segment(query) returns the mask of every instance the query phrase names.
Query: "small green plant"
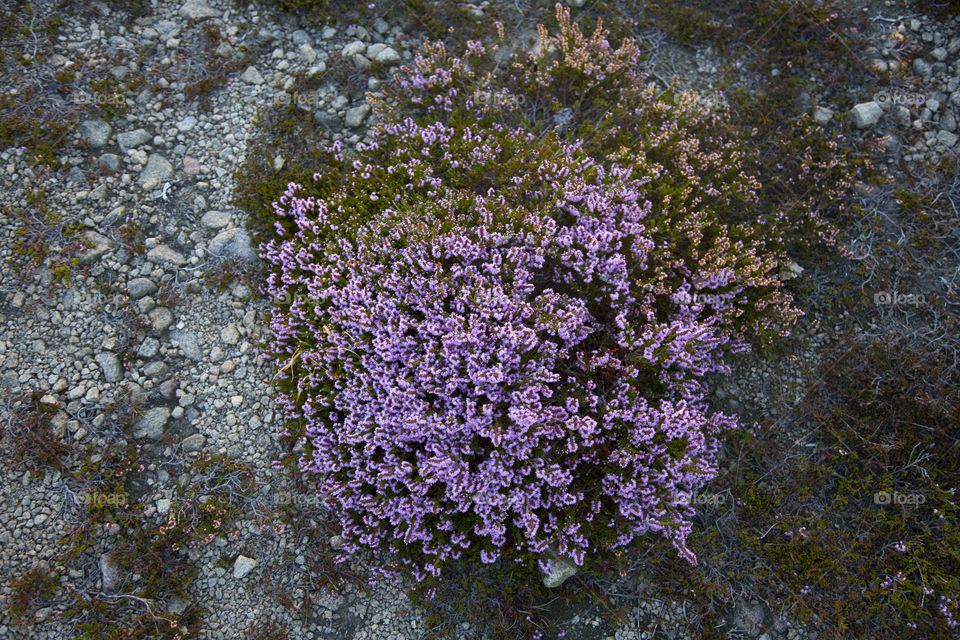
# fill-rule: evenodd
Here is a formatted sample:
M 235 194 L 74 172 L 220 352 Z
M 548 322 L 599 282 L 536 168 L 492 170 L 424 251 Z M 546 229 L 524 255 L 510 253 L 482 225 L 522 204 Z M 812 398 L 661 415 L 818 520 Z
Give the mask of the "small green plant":
M 11 595 L 7 607 L 7 611 L 18 625 L 23 626 L 32 625 L 35 621 L 35 614 L 41 608 L 48 606 L 48 602 L 52 599 L 58 586 L 58 581 L 55 574 L 45 567 L 35 567 L 20 577 L 11 579 L 8 584 L 11 590 Z
M 134 445 L 108 447 L 107 451 L 85 461 L 82 468 L 83 494 L 98 496 L 124 496 L 122 500 L 93 500 L 87 504 L 82 522 L 63 542 L 66 546 L 65 559 L 69 561 L 85 556 L 108 554 L 112 564 L 117 568 L 118 580 L 110 591 L 97 590 L 89 584 L 73 586 L 62 618 L 74 626 L 79 638 L 90 640 L 132 638 L 180 638 L 197 634 L 203 610 L 191 596 L 191 585 L 198 572 L 186 552 L 207 545 L 217 536 L 227 537 L 247 494 L 252 490 L 252 475 L 246 466 L 225 458 L 202 456 L 181 467 L 181 471 L 192 474 L 193 481 L 185 491 L 172 497 L 169 511 L 164 522 L 158 525 L 145 512 L 148 506 L 137 501 L 132 482 L 144 470 L 141 447 Z M 122 532 L 106 552 L 97 542 L 99 533 L 103 531 Z M 133 414 L 120 409 L 113 417 L 113 430 L 129 423 Z M 167 612 L 160 606 L 174 599 L 185 600 L 188 604 L 178 613 Z
M 53 273 L 55 281 L 69 284 L 71 270 L 79 264 L 77 256 L 86 246 L 80 236 L 83 224 L 77 218 L 65 216 L 58 208 L 48 205 L 46 187 L 30 185 L 26 189 L 24 202 L 22 206 L 2 205 L 0 210 L 18 223 L 14 233 L 14 242 L 12 254 L 8 258 L 15 271 L 23 278 L 30 276 L 42 265 L 47 265 Z
M 63 440 L 54 430 L 51 421 L 56 409 L 41 402 L 43 394 L 38 391 L 16 398 L 8 398 L 10 413 L 8 428 L 1 433 L 10 440 L 12 451 L 11 458 L 14 464 L 26 469 L 32 476 L 41 477 L 49 470 L 65 473 L 69 473 L 71 461 L 76 452 L 74 446 Z

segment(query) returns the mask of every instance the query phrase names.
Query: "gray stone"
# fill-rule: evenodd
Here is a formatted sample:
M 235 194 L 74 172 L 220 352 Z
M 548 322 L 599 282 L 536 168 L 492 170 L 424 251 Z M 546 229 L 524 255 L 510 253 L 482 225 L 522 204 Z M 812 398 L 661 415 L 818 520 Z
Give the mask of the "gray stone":
M 733 617 L 733 625 L 738 629 L 751 635 L 757 635 L 763 628 L 766 615 L 765 609 L 762 604 L 756 602 L 750 603 L 742 600 L 737 602 Z
M 194 434 L 183 439 L 182 444 L 184 450 L 190 452 L 196 452 L 202 449 L 205 443 L 205 437 L 200 434 Z
M 156 504 L 156 509 L 157 513 L 161 515 L 165 515 L 168 513 L 171 506 L 171 499 L 159 499 Z
M 92 264 L 99 260 L 105 254 L 113 248 L 113 244 L 111 240 L 97 232 L 88 230 L 84 234 L 84 240 L 88 245 L 78 259 L 79 264 L 84 266 Z
M 195 127 L 197 123 L 197 118 L 191 115 L 189 115 L 179 120 L 176 124 L 177 129 L 181 132 L 187 132 L 191 130 Z
M 251 65 L 242 73 L 239 79 L 246 83 L 258 85 L 263 83 L 264 79 L 255 66 Z
M 208 18 L 220 17 L 223 13 L 210 7 L 205 0 L 187 0 L 182 6 L 179 13 L 184 18 L 198 20 Z
M 112 554 L 108 553 L 100 554 L 99 562 L 102 584 L 102 591 L 109 593 L 115 591 L 120 583 L 120 566 Z
M 234 324 L 230 324 L 221 331 L 221 340 L 228 345 L 235 345 L 239 342 L 240 336 L 237 328 Z
M 825 124 L 831 120 L 833 116 L 834 112 L 827 108 L 821 106 L 817 106 L 814 110 L 813 116 L 814 120 L 821 124 Z
M 146 164 L 139 177 L 138 182 L 141 186 L 145 186 L 152 181 L 162 182 L 170 178 L 173 173 L 173 166 L 166 158 L 159 154 L 151 153 Z
M 194 361 L 198 361 L 202 358 L 202 354 L 197 336 L 190 332 L 179 330 L 170 331 L 170 340 L 173 345 L 181 349 L 184 353 L 186 357 Z
M 250 235 L 242 229 L 235 228 L 222 231 L 209 242 L 207 251 L 215 257 L 248 261 L 254 260 L 258 255 L 251 245 Z
M 341 51 L 341 55 L 345 58 L 350 58 L 362 53 L 366 50 L 366 46 L 361 40 L 356 40 L 346 45 L 345 45 Z
M 318 59 L 318 54 L 310 44 L 303 44 L 298 47 L 298 53 L 301 59 L 307 64 L 312 64 Z
M 182 266 L 186 264 L 187 260 L 178 252 L 166 245 L 161 244 L 155 247 L 148 252 L 146 258 L 152 262 L 164 264 L 168 264 L 174 266 Z
M 165 607 L 167 612 L 174 615 L 180 615 L 190 606 L 190 601 L 184 598 L 177 596 L 171 596 L 167 602 Z M 159 511 L 159 505 L 158 507 L 158 513 Z
M 257 563 L 254 559 L 241 555 L 237 557 L 237 558 L 234 564 L 233 573 L 233 577 L 236 579 L 240 579 L 244 577 L 252 571 L 256 567 Z
M 100 169 L 115 173 L 119 170 L 120 164 L 120 158 L 118 155 L 111 153 L 104 153 L 97 159 L 97 165 Z
M 936 61 L 943 62 L 945 61 L 948 55 L 947 49 L 941 46 L 935 48 L 931 51 L 931 55 Z
M 140 277 L 128 282 L 128 290 L 131 299 L 136 300 L 155 293 L 158 289 L 157 285 L 147 278 Z
M 165 307 L 159 307 L 150 311 L 148 315 L 151 325 L 158 332 L 163 331 L 171 325 L 173 321 L 172 313 Z
M 361 125 L 363 121 L 366 117 L 370 110 L 370 105 L 364 104 L 351 108 L 346 111 L 344 121 L 346 126 L 350 128 L 355 128 Z
M 958 137 L 957 135 L 946 130 L 940 130 L 937 135 L 937 141 L 942 144 L 950 148 L 951 148 L 957 143 Z
M 543 581 L 544 586 L 551 588 L 555 588 L 561 585 L 568 579 L 577 573 L 577 567 L 563 560 L 557 560 L 552 562 L 549 575 L 544 576 Z
M 230 223 L 231 216 L 228 212 L 216 210 L 212 210 L 205 213 L 201 219 L 201 224 L 206 228 L 215 230 L 224 228 Z
M 119 357 L 115 354 L 111 352 L 101 352 L 95 356 L 95 360 L 101 368 L 103 372 L 105 380 L 110 383 L 117 382 L 123 378 L 123 372 Z
M 294 44 L 299 46 L 300 45 L 307 44 L 313 46 L 314 42 L 312 37 L 304 30 L 295 30 L 291 35 L 291 39 Z
M 153 24 L 153 28 L 158 32 L 158 37 L 164 41 L 179 34 L 181 29 L 181 24 L 177 21 L 164 19 Z
M 345 541 L 341 535 L 335 535 L 331 536 L 328 542 L 332 550 L 339 550 L 343 548 Z
M 148 360 L 156 356 L 159 351 L 159 343 L 157 339 L 152 337 L 147 337 L 140 344 L 137 351 L 137 356 L 145 360 Z
M 170 417 L 170 409 L 166 407 L 156 407 L 147 411 L 136 423 L 134 433 L 134 438 L 145 438 L 153 440 L 159 440 L 163 434 L 163 429 Z
M 83 141 L 94 148 L 100 147 L 108 143 L 112 130 L 109 124 L 101 120 L 85 120 L 79 127 L 79 132 Z
M 922 58 L 916 58 L 913 62 L 913 69 L 916 74 L 921 76 L 926 77 L 930 75 L 932 71 L 932 67 L 927 61 Z
M 376 56 L 381 52 L 389 46 L 384 43 L 375 43 L 367 46 L 365 50 L 365 56 L 372 60 L 376 59 Z
M 851 109 L 849 113 L 851 120 L 856 127 L 863 129 L 867 128 L 877 123 L 883 114 L 881 107 L 874 101 L 858 104 Z
M 165 381 L 159 385 L 158 389 L 163 397 L 169 400 L 173 398 L 177 388 L 178 388 L 178 382 L 172 378 Z
M 374 57 L 375 62 L 390 65 L 400 62 L 401 57 L 397 51 L 391 47 L 387 46 Z
M 780 279 L 785 281 L 799 277 L 805 269 L 793 260 L 788 260 L 785 264 L 781 265 L 780 274 Z
M 340 129 L 342 125 L 342 120 L 335 114 L 331 114 L 325 110 L 319 109 L 314 112 L 314 120 L 320 125 L 331 131 L 336 131 Z
M 153 361 L 144 366 L 142 370 L 144 375 L 152 379 L 157 379 L 163 377 L 168 371 L 167 365 L 161 361 Z
M 136 148 L 150 141 L 153 137 L 142 127 L 132 131 L 124 132 L 117 134 L 116 139 L 117 143 L 125 153 L 129 150 Z

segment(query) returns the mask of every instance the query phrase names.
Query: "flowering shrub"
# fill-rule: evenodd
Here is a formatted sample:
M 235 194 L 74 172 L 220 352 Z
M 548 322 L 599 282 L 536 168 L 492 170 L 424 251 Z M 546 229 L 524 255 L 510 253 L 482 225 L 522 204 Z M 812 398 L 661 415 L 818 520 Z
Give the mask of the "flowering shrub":
M 647 531 L 662 534 L 688 561 L 696 560 L 685 544 L 693 511 L 689 497 L 717 472 L 715 457 L 723 434 L 737 426 L 734 417 L 707 410 L 704 376 L 728 370 L 724 359 L 748 348 L 749 341 L 783 334 L 798 315 L 775 275 L 782 255 L 760 228 L 725 222 L 724 214 L 755 201 L 756 182 L 741 167 L 741 154 L 731 142 L 690 134 L 709 130 L 714 114 L 688 96 L 665 102 L 635 74 L 636 48 L 611 49 L 600 33 L 584 39 L 561 10 L 561 34 L 551 40 L 544 31 L 540 57 L 526 67 L 517 63 L 501 83 L 482 68 L 489 55 L 477 42 L 468 45 L 468 64 L 433 47 L 401 81 L 403 92 L 367 144 L 350 156 L 336 143 L 328 152 L 343 169 L 316 175 L 312 188 L 292 183 L 275 205 L 277 237 L 261 245 L 261 255 L 275 267 L 263 289 L 273 298 L 272 341 L 266 354 L 278 362 L 278 403 L 288 423 L 281 435 L 299 438 L 307 448 L 300 469 L 319 475 L 321 496 L 343 521 L 343 559 L 362 550 L 389 551 L 400 563 L 380 566 L 386 574 L 403 568 L 420 581 L 454 559 L 538 561 L 544 571 L 555 554 L 581 565 L 590 550 L 622 548 Z M 552 93 L 578 135 L 549 128 L 527 97 Z M 591 105 L 563 88 L 581 84 Z M 617 113 L 590 121 L 604 102 Z

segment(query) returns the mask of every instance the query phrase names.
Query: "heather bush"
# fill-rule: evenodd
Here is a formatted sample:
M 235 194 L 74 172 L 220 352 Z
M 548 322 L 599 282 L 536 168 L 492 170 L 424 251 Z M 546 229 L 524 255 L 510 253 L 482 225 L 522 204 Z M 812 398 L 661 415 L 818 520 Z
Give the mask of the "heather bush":
M 775 225 L 749 221 L 759 184 L 744 167 L 744 153 L 721 125 L 721 116 L 692 95 L 658 94 L 636 71 L 637 51 L 629 42 L 613 50 L 600 30 L 586 39 L 559 8 L 560 35 L 543 32 L 539 54 L 498 75 L 494 53 L 470 42 L 465 58 L 451 58 L 436 44 L 401 76 L 392 107 L 384 102 L 372 142 L 349 152 L 336 143 L 311 186 L 291 183 L 276 204 L 276 237 L 261 244 L 261 254 L 274 268 L 263 289 L 275 301 L 266 355 L 277 362 L 278 403 L 288 423 L 280 435 L 297 439 L 306 447 L 299 467 L 318 478 L 320 496 L 342 518 L 343 560 L 364 550 L 381 552 L 375 564 L 381 574 L 410 574 L 420 582 L 452 561 L 515 562 L 547 569 L 556 556 L 583 565 L 586 554 L 625 547 L 644 533 L 661 534 L 687 561 L 697 561 L 685 543 L 691 524 L 691 494 L 717 474 L 716 454 L 724 434 L 737 427 L 736 417 L 711 411 L 704 400 L 706 375 L 728 372 L 728 357 L 786 332 L 799 314 L 777 278 L 784 247 Z M 814 215 L 810 229 L 829 230 Z

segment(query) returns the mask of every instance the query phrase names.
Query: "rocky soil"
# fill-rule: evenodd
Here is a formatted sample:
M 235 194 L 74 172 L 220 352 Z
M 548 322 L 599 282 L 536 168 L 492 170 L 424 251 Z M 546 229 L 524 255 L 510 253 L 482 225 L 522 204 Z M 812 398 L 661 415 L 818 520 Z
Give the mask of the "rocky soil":
M 189 461 L 217 455 L 248 465 L 255 489 L 237 500 L 243 507 L 232 534 L 187 551 L 198 573 L 192 598 L 206 607 L 201 638 L 237 638 L 266 619 L 283 622 L 291 638 L 406 640 L 424 637 L 427 625 L 395 585 L 314 590 L 308 547 L 328 549 L 328 537 L 305 541 L 297 528 L 269 524 L 261 515 L 283 506 L 292 481 L 270 464 L 285 455 L 274 434 L 280 420 L 271 403 L 272 370 L 257 357 L 267 303 L 253 290 L 258 259 L 241 211 L 233 207 L 234 172 L 244 159 L 260 109 L 284 97 L 298 73 L 323 74 L 334 57 L 387 69 L 411 61 L 418 40 L 382 20 L 351 26 L 312 27 L 279 13 L 220 0 L 154 1 L 150 14 L 131 20 L 113 5 L 96 3 L 96 19 L 69 15 L 44 63 L 47 72 L 105 73 L 119 80 L 141 73 L 150 81 L 127 105 L 126 114 L 85 119 L 59 153 L 62 169 L 35 167 L 25 148 L 0 148 L 0 201 L 9 207 L 0 219 L 0 344 L 0 424 L 11 426 L 15 399 L 37 391 L 60 440 L 96 448 L 118 441 L 141 445 L 143 467 L 127 497 L 145 507 L 144 516 L 161 525 L 185 488 L 206 481 Z M 919 14 L 899 14 L 873 8 L 874 46 L 860 53 L 866 66 L 889 77 L 889 86 L 854 88 L 862 97 L 850 112 L 829 104 L 811 105 L 817 120 L 846 119 L 883 143 L 891 166 L 928 164 L 960 150 L 960 22 L 937 23 Z M 62 583 L 105 592 L 110 568 L 91 555 L 65 564 L 57 541 L 69 533 L 85 509 L 66 474 L 51 471 L 40 478 L 20 470 L 0 480 L 0 605 L 11 596 L 7 580 L 40 565 L 57 569 Z M 352 145 L 362 140 L 373 117 L 364 99 L 331 79 L 302 103 L 334 138 Z M 799 371 L 754 364 L 723 386 L 717 397 L 733 406 L 774 409 L 775 401 L 799 383 Z M 654 66 L 660 76 L 681 73 L 681 83 L 706 90 L 717 78 L 717 53 L 664 46 Z M 24 629 L 0 611 L 0 638 L 72 638 L 74 628 L 51 607 Z M 655 610 L 653 603 L 633 623 L 615 628 L 595 612 L 586 612 L 568 625 L 567 638 L 647 638 L 636 625 Z M 219 60 L 227 71 L 226 83 L 210 92 L 207 105 L 184 94 L 187 86 L 203 78 L 189 64 L 191 55 Z M 48 245 L 49 256 L 27 272 L 13 268 L 25 229 Z M 25 218 L 10 216 L 41 191 L 57 222 L 34 213 Z M 730 603 L 734 622 L 752 636 L 750 620 L 767 615 L 745 603 Z M 273 596 L 280 585 L 299 604 L 306 589 L 316 594 L 308 611 L 285 605 Z M 113 411 L 136 405 L 138 414 L 125 428 L 114 427 Z M 214 47 L 199 47 L 203 28 L 216 25 L 224 36 Z M 923 56 L 906 65 L 902 42 L 921 42 Z M 127 532 L 106 529 L 96 545 L 104 551 Z M 781 624 L 764 637 L 796 638 L 804 634 Z M 60 260 L 77 259 L 64 282 Z M 154 606 L 182 610 L 186 603 L 172 600 Z M 366 88 L 377 92 L 382 80 L 370 74 Z M 942 287 L 954 286 L 946 264 Z M 92 96 L 72 95 L 62 100 L 93 100 Z M 271 158 L 278 169 L 287 160 Z

